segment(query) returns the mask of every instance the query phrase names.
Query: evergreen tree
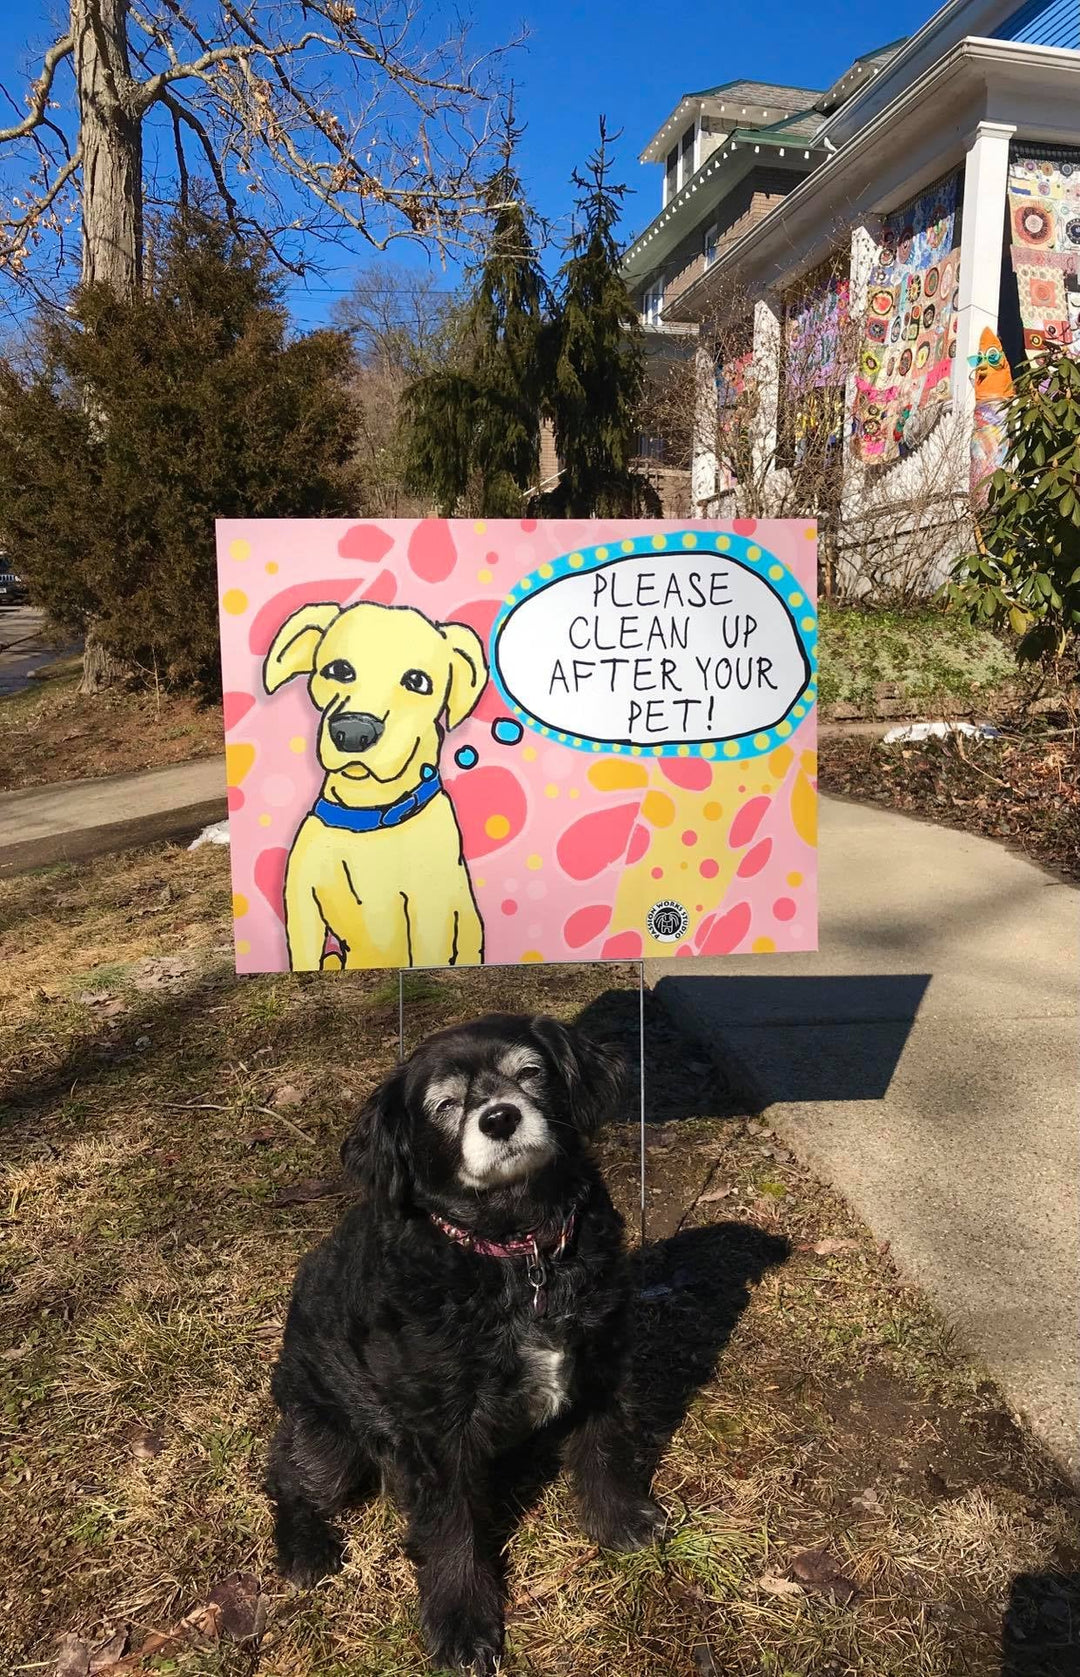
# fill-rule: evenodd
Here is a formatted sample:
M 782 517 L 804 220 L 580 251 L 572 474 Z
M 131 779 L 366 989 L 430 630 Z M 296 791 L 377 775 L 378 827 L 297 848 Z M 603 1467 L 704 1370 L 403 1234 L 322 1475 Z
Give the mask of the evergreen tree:
M 548 396 L 561 472 L 558 486 L 543 498 L 542 510 L 550 516 L 577 517 L 655 515 L 660 509 L 658 497 L 649 482 L 634 469 L 645 375 L 644 336 L 637 312 L 620 271 L 615 232 L 627 187 L 609 183 L 608 135 L 601 117 L 599 145 L 588 161 L 586 176 L 575 171 L 572 178 L 579 191 L 576 228 L 559 279 L 553 351 L 553 371 Z
M 54 621 L 80 633 L 90 629 L 121 666 L 213 692 L 220 684 L 214 517 L 345 516 L 358 513 L 352 462 L 356 421 L 347 383 L 353 360 L 346 335 L 325 330 L 290 339 L 276 275 L 261 251 L 252 252 L 218 222 L 190 210 L 175 218 L 145 289 L 129 300 L 104 283 L 82 289 L 68 314 L 41 317 L 28 366 L 0 360 L 0 541 Z
M 513 517 L 525 511 L 525 496 L 538 480 L 541 412 L 543 401 L 546 286 L 533 234 L 533 218 L 525 202 L 513 155 L 522 130 L 514 129 L 512 108 L 508 115 L 499 168 L 488 183 L 487 194 L 491 226 L 475 287 L 462 308 L 448 365 L 415 379 L 404 395 L 405 477 L 413 491 L 434 501 L 445 515 L 463 512 L 492 517 Z

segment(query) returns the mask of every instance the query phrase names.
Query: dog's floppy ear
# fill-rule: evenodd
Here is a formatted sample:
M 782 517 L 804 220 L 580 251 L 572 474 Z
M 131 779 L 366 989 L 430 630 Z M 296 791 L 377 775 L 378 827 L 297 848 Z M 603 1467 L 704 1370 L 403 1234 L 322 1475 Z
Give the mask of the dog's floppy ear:
M 614 1048 L 596 1042 L 577 1029 L 545 1017 L 536 1017 L 531 1027 L 562 1077 L 566 1090 L 570 1112 L 576 1126 L 584 1135 L 591 1135 L 616 1111 L 624 1090 L 625 1068 L 621 1055 Z
M 337 603 L 313 603 L 301 607 L 287 618 L 278 631 L 266 657 L 263 668 L 263 683 L 267 693 L 271 694 L 295 675 L 313 672 L 317 646 L 323 634 L 342 609 Z
M 346 1172 L 364 1185 L 374 1200 L 399 1208 L 405 1202 L 412 1180 L 412 1159 L 407 1110 L 404 1097 L 404 1072 L 400 1067 L 373 1090 L 341 1146 L 341 1159 Z
M 488 672 L 482 643 L 479 636 L 465 624 L 451 622 L 440 625 L 440 631 L 450 646 L 452 652 L 449 682 L 445 704 L 449 727 L 453 728 L 470 714 L 479 700 L 487 681 Z

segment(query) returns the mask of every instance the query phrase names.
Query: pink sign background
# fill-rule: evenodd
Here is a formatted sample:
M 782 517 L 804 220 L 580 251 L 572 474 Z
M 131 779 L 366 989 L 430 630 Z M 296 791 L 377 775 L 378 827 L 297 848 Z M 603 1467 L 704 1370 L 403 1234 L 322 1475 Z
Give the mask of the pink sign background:
M 512 709 L 492 678 L 471 714 L 443 738 L 438 769 L 454 808 L 484 934 L 485 963 L 549 962 L 816 949 L 816 777 L 815 684 L 758 754 L 725 761 L 721 749 L 656 755 L 648 747 L 574 748 L 528 724 L 514 733 Z M 283 622 L 300 607 L 315 602 L 411 605 L 436 623 L 467 623 L 488 647 L 493 625 L 519 580 L 579 548 L 648 537 L 655 548 L 680 533 L 729 531 L 752 541 L 796 579 L 812 613 L 816 582 L 816 529 L 805 521 L 361 521 L 220 521 L 218 555 L 236 961 L 239 972 L 288 970 L 282 887 L 291 844 L 324 781 L 315 750 L 320 718 L 302 676 L 266 695 L 263 662 Z M 682 904 L 688 921 L 683 936 L 659 940 L 649 930 L 649 909 L 664 899 Z

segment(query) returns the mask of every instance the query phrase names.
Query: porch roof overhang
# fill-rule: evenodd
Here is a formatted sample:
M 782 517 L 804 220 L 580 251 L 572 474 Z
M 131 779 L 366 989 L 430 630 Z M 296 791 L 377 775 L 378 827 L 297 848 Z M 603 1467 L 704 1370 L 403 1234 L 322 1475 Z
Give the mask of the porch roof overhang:
M 697 322 L 722 309 L 737 274 L 739 298 L 759 297 L 792 283 L 836 250 L 861 220 L 896 208 L 963 160 L 978 122 L 987 120 L 1013 126 L 1031 141 L 1076 144 L 1080 122 L 1080 52 L 972 37 L 960 42 L 798 186 L 779 205 L 720 254 L 707 272 L 684 290 L 663 313 L 664 323 Z

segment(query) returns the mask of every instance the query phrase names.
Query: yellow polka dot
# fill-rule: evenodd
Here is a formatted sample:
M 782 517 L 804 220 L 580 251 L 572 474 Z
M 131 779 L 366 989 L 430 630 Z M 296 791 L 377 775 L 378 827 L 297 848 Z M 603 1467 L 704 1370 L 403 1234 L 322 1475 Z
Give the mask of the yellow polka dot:
M 810 631 L 814 629 L 815 625 L 815 619 L 811 616 L 806 616 L 801 619 L 801 626 L 804 631 Z
M 236 561 L 246 561 L 250 556 L 250 542 L 245 539 L 235 539 L 229 543 L 229 556 Z
M 690 747 L 686 744 L 681 744 L 677 750 L 677 755 L 681 757 L 688 757 L 690 754 Z
M 648 775 L 645 766 L 624 760 L 618 762 L 609 759 L 591 765 L 587 772 L 588 781 L 600 791 L 622 790 L 647 785 Z
M 734 757 L 738 755 L 739 751 L 739 746 L 736 740 L 729 740 L 724 743 L 723 750 L 725 756 L 730 757 Z
M 810 525 L 804 531 L 804 536 L 808 539 L 816 539 L 817 533 L 816 525 Z
M 247 742 L 227 744 L 225 750 L 227 787 L 236 787 L 240 785 L 250 770 L 255 760 L 255 746 Z
M 541 855 L 534 853 L 526 857 L 526 867 L 532 871 L 537 871 L 541 869 L 543 865 L 543 859 Z
M 222 598 L 222 605 L 224 610 L 231 615 L 240 615 L 247 609 L 248 603 L 247 595 L 241 590 L 233 588 L 226 591 Z
M 763 794 L 769 794 L 772 790 L 772 786 L 770 782 L 763 782 L 760 787 L 760 792 Z
M 279 570 L 279 564 L 275 561 L 268 561 L 265 566 L 265 572 L 270 575 L 276 575 Z
M 250 953 L 251 946 L 249 940 L 238 940 L 235 947 L 237 955 L 245 956 Z
M 487 818 L 484 829 L 487 836 L 496 840 L 500 840 L 506 837 L 510 831 L 510 821 L 503 815 L 495 814 Z
M 544 788 L 546 797 L 553 799 L 559 797 L 559 788 L 557 784 L 553 783 L 549 783 Z
M 703 806 L 703 814 L 705 818 L 711 821 L 719 819 L 723 812 L 721 804 L 715 800 L 711 800 Z
M 667 546 L 667 537 L 662 534 L 657 534 L 652 537 L 652 545 L 654 549 L 661 550 Z
M 598 753 L 601 749 L 601 746 L 599 742 L 593 742 L 591 748 L 594 753 Z
M 307 750 L 307 742 L 305 738 L 301 736 L 293 736 L 289 742 L 289 749 L 295 754 L 301 754 Z
M 653 746 L 651 750 L 653 757 L 662 757 L 664 748 L 661 746 Z
M 523 952 L 520 958 L 522 963 L 538 963 L 543 962 L 543 956 L 539 951 L 533 950 L 528 950 Z
M 576 748 L 580 748 L 582 743 L 580 739 L 575 737 L 571 740 L 572 745 Z
M 756 750 L 763 751 L 767 749 L 770 743 L 770 737 L 768 734 L 760 733 L 754 736 L 753 744 Z
M 730 548 L 730 539 L 727 535 L 722 535 L 717 538 L 716 542 L 717 548 L 723 551 Z
M 800 718 L 805 715 L 805 707 L 801 705 L 797 705 L 793 707 L 792 715 Z
M 620 544 L 623 552 L 629 553 L 634 550 L 634 541 L 625 538 Z
M 482 520 L 474 521 L 474 531 L 478 534 L 485 534 L 487 526 L 486 522 Z
M 752 561 L 756 561 L 762 557 L 762 550 L 757 545 L 752 545 L 747 548 L 747 558 Z
M 774 952 L 776 947 L 773 939 L 767 936 L 763 936 L 754 940 L 752 944 L 752 952 L 759 954 Z
M 602 561 L 607 559 L 609 554 L 608 548 L 604 546 L 600 546 L 595 551 L 595 555 L 596 559 Z
M 539 566 L 538 573 L 542 579 L 547 580 L 553 576 L 553 565 L 546 563 Z
M 523 591 L 528 591 L 532 586 L 531 578 L 527 577 L 520 580 L 519 585 Z
M 800 606 L 804 603 L 804 595 L 797 591 L 789 595 L 789 604 L 796 608 Z
M 641 755 L 643 749 L 637 744 L 631 746 L 631 754 L 636 757 Z
M 510 594 L 504 598 L 504 604 L 508 606 L 513 606 L 516 602 L 516 598 L 514 594 Z
M 578 799 L 580 795 L 580 790 L 577 788 L 570 788 L 568 795 L 570 799 Z
M 536 760 L 537 754 L 536 748 L 527 745 L 523 750 L 522 755 L 525 760 L 531 762 Z
M 777 581 L 782 579 L 784 574 L 783 567 L 777 564 L 768 567 L 768 574 L 770 578 Z
M 232 911 L 234 919 L 240 919 L 248 913 L 249 907 L 248 899 L 241 893 L 233 893 L 232 900 Z
M 695 547 L 697 543 L 697 537 L 695 533 L 691 532 L 686 532 L 682 538 L 682 543 L 684 547 L 689 548 Z
M 790 887 L 795 888 L 799 886 L 803 883 L 803 876 L 801 872 L 793 871 L 786 874 L 786 882 Z
M 489 584 L 493 579 L 493 574 L 489 568 L 481 568 L 477 574 L 477 579 L 480 584 Z
M 712 759 L 715 755 L 715 747 L 711 742 L 704 744 L 701 748 L 701 757 L 708 759 Z
M 477 888 L 485 888 L 487 883 L 485 878 L 477 878 L 475 881 Z
M 272 818 L 270 814 L 264 812 L 259 815 L 258 820 L 258 824 L 263 827 L 268 827 L 272 822 Z
M 674 821 L 676 810 L 672 799 L 661 791 L 652 790 L 646 794 L 642 802 L 641 813 L 653 826 L 667 827 Z
M 578 552 L 574 552 L 569 557 L 568 564 L 571 569 L 580 569 L 584 563 L 584 557 L 582 553 Z
M 770 772 L 778 779 L 783 779 L 787 772 L 794 758 L 794 752 L 790 746 L 785 745 L 774 750 L 768 759 Z

